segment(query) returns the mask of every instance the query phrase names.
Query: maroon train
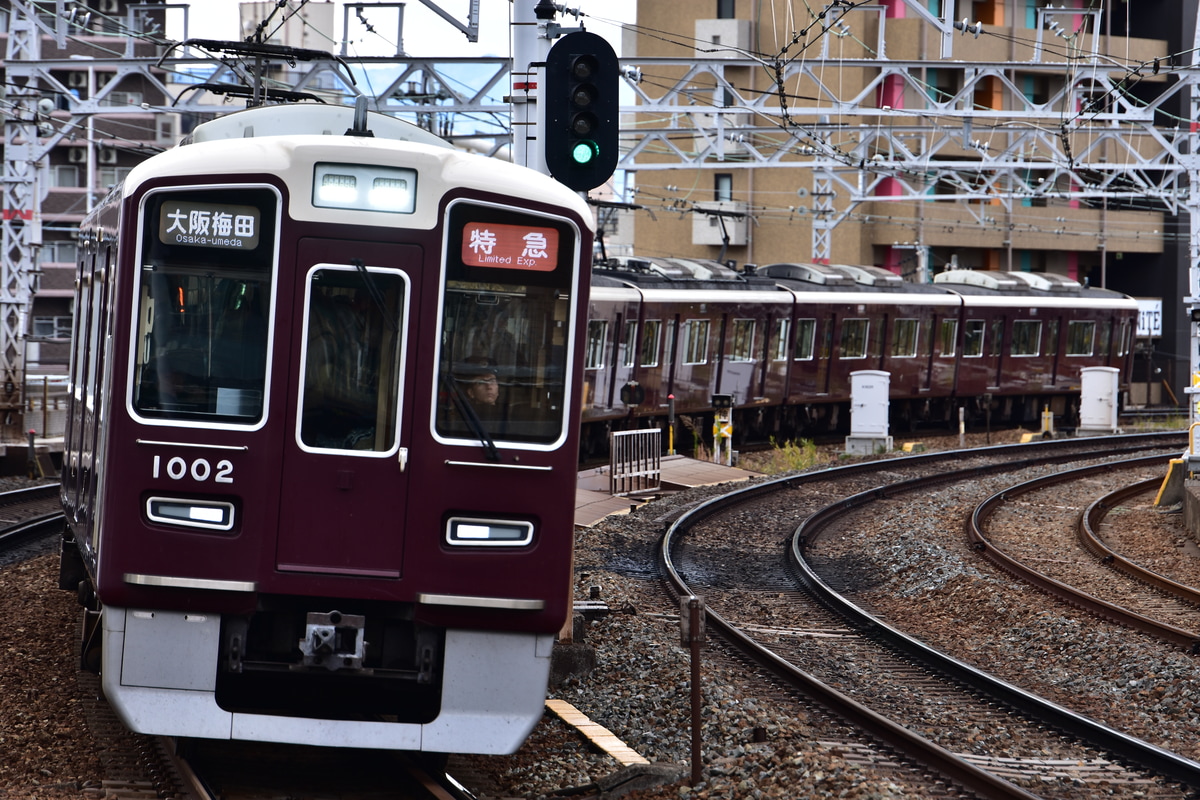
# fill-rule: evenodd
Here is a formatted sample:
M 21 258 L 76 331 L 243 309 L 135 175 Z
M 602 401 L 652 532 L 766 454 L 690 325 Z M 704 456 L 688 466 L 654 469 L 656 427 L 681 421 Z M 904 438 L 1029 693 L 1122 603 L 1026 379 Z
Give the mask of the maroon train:
M 926 420 L 953 422 L 961 405 L 980 422 L 986 414 L 1013 422 L 1035 420 L 1046 405 L 1058 416 L 1076 414 L 1082 367 L 1115 367 L 1128 377 L 1138 305 L 1132 298 L 1051 274 L 954 270 L 937 275 L 933 285 L 914 284 L 879 268 L 782 264 L 737 272 L 718 262 L 677 259 L 617 259 L 594 271 L 584 364 L 584 450 L 600 451 L 608 430 L 661 424 L 671 395 L 679 415 L 710 414 L 714 395 L 726 395 L 734 406 L 734 436 L 789 436 L 835 431 L 849 422 L 850 373 L 862 370 L 889 371 L 892 423 L 905 428 Z
M 59 585 L 78 592 L 86 611 L 83 662 L 101 671 L 105 697 L 133 731 L 167 735 L 441 752 L 511 752 L 542 716 L 552 644 L 569 613 L 582 336 L 592 240 L 590 211 L 575 193 L 532 171 L 455 150 L 413 126 L 359 109 L 278 105 L 239 112 L 198 127 L 190 143 L 145 161 L 84 221 L 62 498 L 67 520 Z M 474 389 L 492 380 L 501 388 L 487 403 Z

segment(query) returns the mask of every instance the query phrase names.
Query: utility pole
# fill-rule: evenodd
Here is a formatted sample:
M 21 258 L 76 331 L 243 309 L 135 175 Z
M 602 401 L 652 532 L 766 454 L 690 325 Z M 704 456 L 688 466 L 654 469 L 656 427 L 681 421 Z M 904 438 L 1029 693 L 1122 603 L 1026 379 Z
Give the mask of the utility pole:
M 7 96 L 11 108 L 5 119 L 5 154 L 3 184 L 2 235 L 2 254 L 0 258 L 0 431 L 6 441 L 23 435 L 24 338 L 28 329 L 29 314 L 35 289 L 37 256 L 41 245 L 41 194 L 45 187 L 44 151 L 39 144 L 38 115 L 41 93 L 35 81 L 35 66 L 41 59 L 41 31 L 36 18 L 36 9 L 21 0 L 12 0 L 6 56 Z M 63 0 L 58 0 L 60 15 L 63 10 Z
M 507 98 L 511 105 L 511 120 L 514 162 L 544 174 L 549 174 L 545 162 L 543 141 L 540 135 L 544 124 L 544 109 L 538 100 L 542 90 L 543 67 L 550 47 L 544 25 L 554 19 L 556 13 L 552 3 L 541 0 L 518 0 L 512 4 L 511 40 L 512 56 L 511 93 Z

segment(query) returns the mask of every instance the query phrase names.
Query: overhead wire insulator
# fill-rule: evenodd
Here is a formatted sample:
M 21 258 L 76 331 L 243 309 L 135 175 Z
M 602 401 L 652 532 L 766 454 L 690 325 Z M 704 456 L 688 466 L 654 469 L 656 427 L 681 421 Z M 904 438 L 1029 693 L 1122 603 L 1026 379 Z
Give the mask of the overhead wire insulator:
M 963 34 L 972 33 L 977 39 L 982 31 L 982 23 L 977 21 L 974 25 L 970 24 L 968 18 L 964 18 L 960 21 L 953 22 L 953 27 L 958 30 Z

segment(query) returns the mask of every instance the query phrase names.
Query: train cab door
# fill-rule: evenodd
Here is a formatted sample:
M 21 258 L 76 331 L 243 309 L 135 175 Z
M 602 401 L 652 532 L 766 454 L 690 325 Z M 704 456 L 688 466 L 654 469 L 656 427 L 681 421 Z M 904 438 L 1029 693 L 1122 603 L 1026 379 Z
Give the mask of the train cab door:
M 402 407 L 412 384 L 405 381 L 405 368 L 412 363 L 419 310 L 417 281 L 423 252 L 419 246 L 309 239 L 299 242 L 294 313 L 288 420 L 282 465 L 283 497 L 275 560 L 279 571 L 397 578 L 402 574 L 402 526 L 408 482 L 405 466 L 410 425 L 403 425 Z

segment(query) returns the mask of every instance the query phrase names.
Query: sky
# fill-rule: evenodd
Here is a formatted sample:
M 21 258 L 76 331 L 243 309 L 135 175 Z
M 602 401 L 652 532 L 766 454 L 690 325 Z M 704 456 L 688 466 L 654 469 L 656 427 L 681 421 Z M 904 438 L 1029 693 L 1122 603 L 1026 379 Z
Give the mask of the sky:
M 480 5 L 480 34 L 478 43 L 469 43 L 465 35 L 418 0 L 406 0 L 404 13 L 403 48 L 409 55 L 430 57 L 463 56 L 509 56 L 509 3 L 499 0 L 481 0 Z M 188 36 L 195 38 L 238 39 L 238 0 L 190 0 Z M 351 16 L 350 55 L 394 55 L 398 19 L 395 10 L 381 8 L 370 11 L 367 18 L 377 32 L 370 33 Z M 636 0 L 575 0 L 564 5 L 578 8 L 592 19 L 585 18 L 588 29 L 606 39 L 620 53 L 620 31 L 614 21 L 634 21 Z M 465 22 L 469 0 L 431 0 L 456 19 Z M 335 0 L 335 33 L 340 36 L 342 24 L 342 0 Z M 577 25 L 574 17 L 560 15 L 558 22 L 565 26 Z M 168 28 L 169 35 L 181 36 L 180 32 Z M 340 48 L 331 45 L 330 50 L 337 52 Z M 534 4 L 538 0 L 518 0 Z M 310 0 L 315 4 L 323 0 Z

